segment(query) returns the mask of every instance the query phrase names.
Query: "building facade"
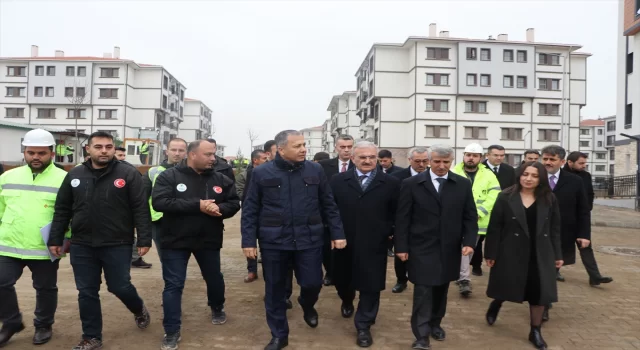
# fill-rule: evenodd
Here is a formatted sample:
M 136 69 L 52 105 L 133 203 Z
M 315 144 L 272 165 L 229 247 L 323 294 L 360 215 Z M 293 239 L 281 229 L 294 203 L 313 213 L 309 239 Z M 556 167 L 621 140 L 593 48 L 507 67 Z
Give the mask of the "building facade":
M 334 144 L 337 137 L 344 134 L 350 135 L 357 139 L 360 134 L 360 119 L 357 114 L 356 97 L 356 92 L 352 91 L 347 91 L 342 94 L 333 96 L 327 109 L 330 113 L 330 121 L 327 129 L 330 133 L 332 139 L 330 143 Z M 332 153 L 333 148 L 329 149 Z
M 323 142 L 324 126 L 318 126 L 314 127 L 302 129 L 300 131 L 303 135 L 306 143 L 307 155 L 307 160 L 312 160 L 315 154 L 324 150 L 323 146 Z
M 621 135 L 621 133 L 640 138 L 640 74 L 638 70 L 640 66 L 640 1 L 632 0 L 620 0 L 619 4 L 618 21 L 618 46 L 617 75 L 616 132 L 614 136 L 615 146 L 615 176 L 631 175 L 636 173 L 638 164 L 637 162 L 636 141 Z
M 613 167 L 615 156 L 615 152 L 612 147 L 607 145 L 606 125 L 608 121 L 604 119 L 596 120 L 583 120 L 580 124 L 580 139 L 579 143 L 580 151 L 588 155 L 587 171 L 591 173 L 593 178 L 600 177 L 607 177 L 613 174 Z
M 357 83 L 356 102 L 362 136 L 373 139 L 380 147 L 391 150 L 401 165 L 406 165 L 406 152 L 412 147 L 444 143 L 454 147 L 458 162 L 465 146 L 473 142 L 479 143 L 486 148 L 492 144 L 502 144 L 507 150 L 507 162 L 518 165 L 525 149 L 539 149 L 549 144 L 560 144 L 569 150 L 578 150 L 579 144 L 580 108 L 586 104 L 587 59 L 591 54 L 576 52 L 580 45 L 535 42 L 533 29 L 526 30 L 527 41 L 510 41 L 506 34 L 483 40 L 451 37 L 447 31 L 436 32 L 436 24 L 430 24 L 429 37 L 410 37 L 402 44 L 374 44 L 355 74 Z
M 185 98 L 184 105 L 184 119 L 180 126 L 178 136 L 189 142 L 190 142 L 200 139 L 205 139 L 211 137 L 212 133 L 212 112 L 210 108 L 201 101 L 196 99 Z
M 335 147 L 334 138 L 331 132 L 331 118 L 326 119 L 322 126 L 323 130 L 322 137 L 322 151 L 329 153 L 332 158 L 335 154 Z

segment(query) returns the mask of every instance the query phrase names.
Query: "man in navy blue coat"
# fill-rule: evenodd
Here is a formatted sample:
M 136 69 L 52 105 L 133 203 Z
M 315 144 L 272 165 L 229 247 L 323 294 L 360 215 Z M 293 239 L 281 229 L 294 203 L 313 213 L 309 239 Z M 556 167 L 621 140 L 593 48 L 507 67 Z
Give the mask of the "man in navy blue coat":
M 289 330 L 286 315 L 285 288 L 287 272 L 292 263 L 301 292 L 298 301 L 303 310 L 305 322 L 314 329 L 318 324 L 318 314 L 314 307 L 323 283 L 322 268 L 322 252 L 324 228 L 325 224 L 329 227 L 332 248 L 342 249 L 347 245 L 340 216 L 324 171 L 320 165 L 306 160 L 305 142 L 302 133 L 294 130 L 287 130 L 279 133 L 275 139 L 278 151 L 273 161 L 254 169 L 248 191 L 243 206 L 241 226 L 243 252 L 247 258 L 255 259 L 257 255 L 257 239 L 260 243 L 265 284 L 265 305 L 268 323 L 273 337 L 264 350 L 278 350 L 287 346 Z

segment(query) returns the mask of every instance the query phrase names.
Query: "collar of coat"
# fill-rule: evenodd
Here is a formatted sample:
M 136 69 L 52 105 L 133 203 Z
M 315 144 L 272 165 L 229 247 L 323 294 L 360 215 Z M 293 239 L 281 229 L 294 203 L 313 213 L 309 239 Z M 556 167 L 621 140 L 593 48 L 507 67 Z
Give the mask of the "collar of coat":
M 288 161 L 281 157 L 279 153 L 277 153 L 274 161 L 276 166 L 282 169 L 287 170 L 295 170 L 303 168 L 304 166 L 305 161 L 296 162 L 292 162 Z

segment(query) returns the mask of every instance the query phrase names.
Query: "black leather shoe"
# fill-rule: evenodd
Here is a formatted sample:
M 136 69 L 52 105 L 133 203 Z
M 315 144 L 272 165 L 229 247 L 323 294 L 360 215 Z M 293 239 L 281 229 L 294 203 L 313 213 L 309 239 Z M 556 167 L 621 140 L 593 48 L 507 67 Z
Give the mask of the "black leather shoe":
M 397 283 L 392 289 L 392 293 L 400 293 L 404 291 L 407 287 L 407 284 L 405 283 Z
M 610 277 L 605 277 L 601 276 L 597 278 L 590 278 L 589 283 L 592 286 L 596 286 L 604 283 L 604 284 L 613 282 L 613 279 Z
M 53 335 L 51 327 L 38 327 L 35 331 L 33 338 L 33 344 L 36 345 L 41 345 L 46 343 L 50 341 Z
M 349 318 L 353 315 L 354 311 L 354 305 L 352 304 L 347 304 L 343 303 L 341 307 L 341 313 L 343 318 Z
M 488 310 L 486 314 L 486 320 L 489 325 L 493 325 L 496 321 L 500 310 L 502 305 L 501 303 L 497 302 L 494 299 L 490 305 Z
M 557 271 L 556 276 L 556 280 L 560 282 L 565 282 L 565 278 L 561 275 L 559 271 Z
M 288 299 L 286 299 L 285 304 L 286 302 L 286 307 L 288 310 L 293 308 L 293 306 L 292 302 Z
M 547 349 L 547 345 L 543 338 L 541 334 L 541 327 L 539 326 L 531 326 L 531 330 L 529 336 L 529 340 L 537 349 L 541 350 L 545 350 Z
M 439 326 L 434 326 L 432 327 L 431 328 L 431 335 L 434 340 L 439 341 L 444 341 L 446 337 L 446 332 Z
M 333 285 L 333 282 L 331 277 L 327 275 L 325 275 L 323 281 L 324 286 L 329 286 Z
M 412 344 L 412 348 L 415 349 L 426 350 L 430 350 L 430 345 L 429 338 L 424 338 L 422 339 L 417 340 Z
M 276 338 L 274 337 L 264 349 L 265 350 L 279 350 L 284 348 L 289 345 L 288 344 L 288 338 Z
M 483 276 L 483 272 L 481 267 L 473 267 L 472 270 L 472 275 L 477 276 Z
M 302 302 L 301 304 L 301 299 L 302 298 L 298 297 L 298 301 L 301 306 L 303 310 L 303 318 L 307 325 L 311 327 L 312 328 L 316 328 L 318 325 L 318 314 L 314 307 L 307 308 L 303 306 Z
M 388 249 L 387 254 L 388 257 L 394 257 L 395 255 L 392 249 Z
M 358 330 L 357 333 L 357 340 L 356 344 L 360 347 L 370 347 L 373 343 L 372 335 L 371 334 L 370 330 Z
M 23 324 L 21 324 L 19 328 L 13 329 L 3 326 L 0 330 L 0 347 L 2 347 L 6 345 L 15 334 L 21 332 L 25 328 Z

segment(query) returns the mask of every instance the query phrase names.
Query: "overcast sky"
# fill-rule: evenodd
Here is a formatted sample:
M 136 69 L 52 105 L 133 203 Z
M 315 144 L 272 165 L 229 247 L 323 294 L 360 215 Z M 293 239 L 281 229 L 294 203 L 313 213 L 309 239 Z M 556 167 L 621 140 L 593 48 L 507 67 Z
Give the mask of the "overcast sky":
M 64 1 L 0 0 L 0 56 L 29 56 L 31 44 L 39 45 L 40 55 L 52 56 L 56 49 L 63 50 L 67 56 L 100 56 L 120 45 L 122 58 L 162 65 L 187 87 L 186 96 L 203 100 L 213 111 L 214 137 L 222 144 L 227 145 L 226 155 L 234 155 L 240 146 L 246 155 L 250 144 L 245 130 L 250 127 L 259 133 L 261 142 L 271 139 L 280 130 L 320 126 L 328 116 L 327 107 L 332 96 L 356 88 L 355 73 L 374 42 L 402 42 L 409 36 L 427 36 L 429 23 L 436 22 L 439 30 L 449 30 L 452 37 L 486 38 L 490 35 L 508 34 L 510 40 L 525 40 L 525 29 L 535 27 L 536 41 L 582 44 L 582 50 L 594 54 L 588 61 L 588 105 L 582 109 L 582 117 L 593 118 L 615 114 L 617 22 L 617 0 L 587 1 L 569 0 L 533 1 L 515 0 L 493 1 L 302 1 Z

